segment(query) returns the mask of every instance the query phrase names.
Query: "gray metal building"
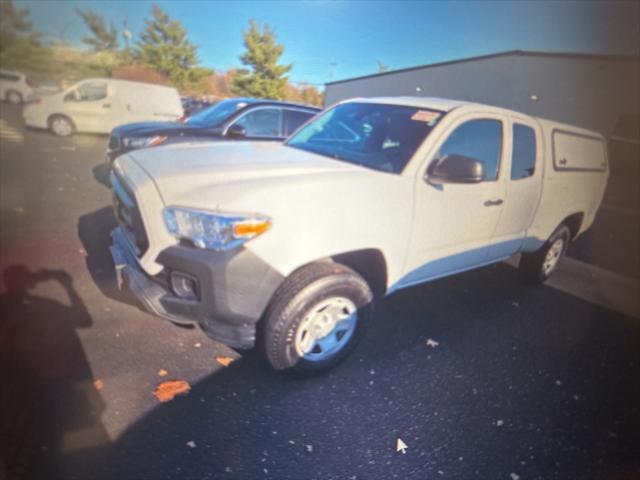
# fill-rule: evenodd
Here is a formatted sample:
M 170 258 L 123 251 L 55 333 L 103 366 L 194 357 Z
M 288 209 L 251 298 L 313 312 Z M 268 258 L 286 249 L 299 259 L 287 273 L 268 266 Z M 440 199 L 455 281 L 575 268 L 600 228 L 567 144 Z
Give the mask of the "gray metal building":
M 346 98 L 380 96 L 419 96 L 440 97 L 471 101 L 509 108 L 532 115 L 597 130 L 609 138 L 613 136 L 640 140 L 640 57 L 581 54 L 531 52 L 518 50 L 398 70 L 328 83 L 325 92 L 325 104 L 330 105 Z

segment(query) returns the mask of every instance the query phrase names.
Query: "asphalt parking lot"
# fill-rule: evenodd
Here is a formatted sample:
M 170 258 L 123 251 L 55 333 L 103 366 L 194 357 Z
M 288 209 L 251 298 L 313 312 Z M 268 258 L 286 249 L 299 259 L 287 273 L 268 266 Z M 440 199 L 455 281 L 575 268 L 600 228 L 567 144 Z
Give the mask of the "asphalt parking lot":
M 640 479 L 640 329 L 638 277 L 637 214 L 612 202 L 604 207 L 590 236 L 580 241 L 552 284 L 534 288 L 519 284 L 513 266 L 500 264 L 399 292 L 379 303 L 373 326 L 353 356 L 331 373 L 307 381 L 271 373 L 258 352 L 236 352 L 211 340 L 197 330 L 175 327 L 140 311 L 131 299 L 117 292 L 108 248 L 110 231 L 115 224 L 102 159 L 107 138 L 85 134 L 63 139 L 22 127 L 19 108 L 2 103 L 0 119 L 0 270 L 3 276 L 0 335 L 2 465 L 6 478 L 69 479 L 113 478 L 150 479 L 521 479 Z M 191 386 L 189 394 L 162 404 L 151 394 L 158 383 L 168 379 L 187 380 Z M 406 454 L 395 451 L 398 437 L 407 445 Z M 227 368 L 216 360 L 216 356 L 236 359 Z

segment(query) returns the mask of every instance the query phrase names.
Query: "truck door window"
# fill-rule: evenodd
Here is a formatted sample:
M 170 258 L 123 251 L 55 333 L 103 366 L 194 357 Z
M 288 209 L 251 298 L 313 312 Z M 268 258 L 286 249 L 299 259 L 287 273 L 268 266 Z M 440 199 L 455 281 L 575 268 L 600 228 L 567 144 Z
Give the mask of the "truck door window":
M 530 127 L 520 124 L 514 123 L 513 128 L 513 147 L 511 169 L 511 179 L 516 180 L 526 178 L 532 176 L 535 170 L 536 148 L 535 130 Z
M 502 122 L 498 120 L 488 119 L 469 120 L 455 129 L 440 148 L 437 158 L 442 160 L 445 156 L 455 154 L 473 158 L 482 162 L 484 167 L 484 180 L 489 181 L 496 180 L 498 176 L 499 164 L 502 142 Z
M 247 137 L 276 137 L 281 136 L 282 114 L 282 109 L 276 108 L 258 108 L 240 117 L 235 123 L 245 128 Z

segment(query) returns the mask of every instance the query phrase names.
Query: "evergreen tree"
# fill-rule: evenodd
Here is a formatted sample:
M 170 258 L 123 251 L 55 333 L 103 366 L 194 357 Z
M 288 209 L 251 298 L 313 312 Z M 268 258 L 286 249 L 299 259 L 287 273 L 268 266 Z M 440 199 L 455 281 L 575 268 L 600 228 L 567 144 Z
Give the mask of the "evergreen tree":
M 103 18 L 98 14 L 90 9 L 84 10 L 76 9 L 76 12 L 82 19 L 91 32 L 92 36 L 83 38 L 83 42 L 92 47 L 94 51 L 98 52 L 111 51 L 117 50 L 119 46 L 118 37 L 118 33 L 112 23 L 108 28 Z
M 141 63 L 154 69 L 169 79 L 173 85 L 182 90 L 197 90 L 202 87 L 203 79 L 210 74 L 209 70 L 197 66 L 199 62 L 197 56 L 197 47 L 188 40 L 187 32 L 180 21 L 171 19 L 167 13 L 154 3 L 152 7 L 152 18 L 145 20 L 146 26 L 138 46 L 136 54 Z
M 240 58 L 241 62 L 249 68 L 249 72 L 236 76 L 233 81 L 233 90 L 237 95 L 275 99 L 285 99 L 287 79 L 284 75 L 291 70 L 292 65 L 282 65 L 278 64 L 285 47 L 276 42 L 275 34 L 267 24 L 262 28 L 252 19 L 248 31 L 243 32 L 244 38 L 244 45 L 247 51 Z
M 28 20 L 29 10 L 25 8 L 16 8 L 12 0 L 0 0 L 0 67 L 38 73 L 46 72 L 50 67 L 49 63 L 51 54 L 50 49 L 44 48 L 39 42 L 40 34 L 33 30 L 32 23 Z

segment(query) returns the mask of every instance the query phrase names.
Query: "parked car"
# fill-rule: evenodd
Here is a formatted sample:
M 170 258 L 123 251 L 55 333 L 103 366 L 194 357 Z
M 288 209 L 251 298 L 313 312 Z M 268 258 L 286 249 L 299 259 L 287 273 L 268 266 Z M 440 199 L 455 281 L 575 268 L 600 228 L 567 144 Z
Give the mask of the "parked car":
M 301 125 L 319 112 L 319 108 L 292 103 L 270 100 L 246 98 L 235 98 L 222 101 L 190 117 L 184 122 L 147 122 L 121 125 L 113 130 L 110 137 L 106 154 L 106 162 L 110 164 L 119 155 L 134 149 L 183 142 L 218 139 L 267 140 L 282 141 Z
M 7 70 L 0 70 L 0 99 L 1 99 L 13 104 L 20 104 L 24 102 L 28 99 L 33 96 L 33 85 L 26 75 L 20 72 Z
M 118 227 L 112 233 L 111 254 L 120 279 L 151 313 L 178 323 L 195 323 L 214 338 L 233 347 L 253 347 L 258 327 L 267 359 L 274 368 L 312 374 L 330 368 L 347 355 L 372 320 L 374 298 L 417 284 L 503 260 L 520 251 L 520 276 L 528 283 L 542 283 L 554 272 L 569 243 L 591 226 L 602 199 L 608 176 L 606 140 L 598 133 L 490 106 L 440 99 L 418 98 L 376 98 L 344 101 L 315 118 L 282 144 L 250 142 L 180 145 L 136 151 L 117 159 L 112 174 Z
M 56 135 L 67 136 L 75 132 L 109 133 L 116 125 L 128 122 L 159 120 L 170 121 L 179 119 L 183 114 L 180 98 L 177 91 L 171 87 L 114 79 L 105 79 L 96 78 L 81 81 L 60 93 L 42 96 L 35 101 L 24 106 L 23 115 L 26 125 L 33 127 L 49 129 Z

